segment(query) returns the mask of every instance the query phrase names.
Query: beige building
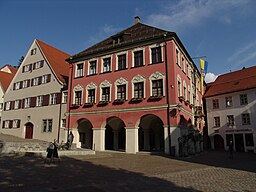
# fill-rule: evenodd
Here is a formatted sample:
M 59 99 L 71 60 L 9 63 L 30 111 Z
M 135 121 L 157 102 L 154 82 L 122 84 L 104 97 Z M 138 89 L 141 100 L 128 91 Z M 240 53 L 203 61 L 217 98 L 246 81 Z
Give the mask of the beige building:
M 66 87 L 67 87 L 69 66 L 65 59 L 69 57 L 69 55 L 41 41 L 36 39 L 32 44 L 27 53 L 16 74 L 12 80 L 4 96 L 4 104 L 2 113 L 1 126 L 0 132 L 28 139 L 38 139 L 46 141 L 52 141 L 55 139 L 66 141 L 65 126 L 66 122 L 65 118 L 67 92 Z

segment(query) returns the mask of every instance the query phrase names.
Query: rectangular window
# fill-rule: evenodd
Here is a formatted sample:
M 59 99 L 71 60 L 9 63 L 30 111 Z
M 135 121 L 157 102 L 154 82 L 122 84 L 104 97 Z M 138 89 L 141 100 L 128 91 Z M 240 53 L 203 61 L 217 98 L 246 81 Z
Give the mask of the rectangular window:
M 82 91 L 75 91 L 75 104 L 77 105 L 81 105 L 82 103 Z
M 36 48 L 35 48 L 31 50 L 31 55 L 35 55 L 36 53 Z
M 117 88 L 117 99 L 127 100 L 126 99 L 126 85 L 118 85 Z
M 54 94 L 50 94 L 50 104 L 52 105 L 57 104 L 57 93 L 52 93 Z
M 23 88 L 27 88 L 29 85 L 30 80 L 24 80 L 23 83 Z
M 20 100 L 15 100 L 14 105 L 14 109 L 19 109 Z
M 247 94 L 244 94 L 240 95 L 240 105 L 244 105 L 248 104 Z
M 61 126 L 63 128 L 67 127 L 66 126 L 66 119 L 62 119 Z
M 15 85 L 15 90 L 21 89 L 20 88 L 20 82 L 16 82 Z
M 48 79 L 49 75 L 43 75 L 42 78 L 42 84 L 44 84 L 48 82 Z
M 182 55 L 182 70 L 185 71 L 185 60 Z
M 123 55 L 118 55 L 118 70 L 121 70 L 126 69 L 126 54 L 121 54 Z
M 39 85 L 39 77 L 34 78 L 32 79 L 33 81 L 33 86 L 35 86 Z
M 14 118 L 12 127 L 15 128 L 19 128 L 20 126 L 20 120 L 16 119 L 15 120 Z
M 9 101 L 10 102 L 6 102 L 5 105 L 5 110 L 10 110 L 11 102 Z
M 102 101 L 110 101 L 110 87 L 105 87 L 103 88 L 102 89 Z
M 185 85 L 183 89 L 184 89 L 184 100 L 188 99 L 187 98 L 186 91 L 187 93 L 186 89 Z
M 25 108 L 29 108 L 30 106 L 30 104 L 31 98 L 25 98 L 25 102 L 24 106 Z
M 31 70 L 32 67 L 30 66 L 33 64 L 28 64 L 23 67 L 23 72 L 27 72 Z
M 89 75 L 97 74 L 96 73 L 97 61 L 95 60 L 96 61 L 91 61 L 89 64 Z
M 68 93 L 69 92 L 63 92 L 62 95 L 62 103 L 67 103 Z
M 214 127 L 220 127 L 220 117 L 218 116 L 219 117 L 214 117 Z
M 4 124 L 4 128 L 9 128 L 10 126 L 10 121 L 8 120 L 6 120 Z
M 230 126 L 234 126 L 234 116 L 232 115 L 227 115 L 227 125 Z
M 179 56 L 179 52 L 176 48 L 176 62 L 180 67 L 180 60 Z
M 226 107 L 231 107 L 232 105 L 232 97 L 225 97 Z
M 178 97 L 182 96 L 182 92 L 181 83 L 182 82 L 178 81 Z
M 246 113 L 242 114 L 242 125 L 250 125 L 250 114 L 249 113 Z
M 162 62 L 162 58 L 161 47 L 154 47 L 156 48 L 152 48 L 151 50 L 152 56 L 151 54 L 152 58 L 152 63 L 158 63 Z
M 43 119 L 43 132 L 52 132 L 52 128 L 53 120 L 51 119 Z
M 213 109 L 218 109 L 219 107 L 219 100 L 217 99 L 213 99 L 212 101 L 213 105 Z
M 153 80 L 152 83 L 152 96 L 163 96 L 163 80 L 161 79 L 159 80 Z
M 0 110 L 4 109 L 3 108 L 3 103 L 0 103 Z
M 134 83 L 134 98 L 144 98 L 144 83 L 142 82 L 138 82 L 140 83 Z
M 91 103 L 95 103 L 95 89 L 89 89 L 88 92 L 88 102 Z
M 111 70 L 111 57 L 107 57 L 109 58 L 104 58 L 103 61 L 103 67 L 102 71 L 103 73 L 106 72 L 110 72 Z
M 42 106 L 43 102 L 43 96 L 41 95 L 42 96 L 37 96 L 36 99 L 36 106 L 39 107 L 37 106 Z
M 134 67 L 144 66 L 143 65 L 143 50 L 138 51 L 134 52 Z
M 84 64 L 82 63 L 78 64 L 76 66 L 76 77 L 80 77 L 84 76 Z
M 254 146 L 253 134 L 251 133 L 247 133 L 249 134 L 245 134 L 245 140 L 246 146 Z

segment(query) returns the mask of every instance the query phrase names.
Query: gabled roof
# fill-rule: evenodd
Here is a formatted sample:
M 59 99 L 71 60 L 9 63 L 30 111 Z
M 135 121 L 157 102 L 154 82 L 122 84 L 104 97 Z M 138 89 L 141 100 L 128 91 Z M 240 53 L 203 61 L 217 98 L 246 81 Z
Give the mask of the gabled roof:
M 0 70 L 0 71 L 4 71 L 7 72 L 7 70 L 11 71 L 9 72 L 15 74 L 18 70 L 18 68 L 7 64 L 8 65 L 4 65 Z
M 64 83 L 66 82 L 65 79 L 66 81 L 65 77 L 68 77 L 69 73 L 69 63 L 65 61 L 70 55 L 47 44 L 37 39 L 36 38 L 36 42 L 41 49 L 44 55 L 55 73 L 60 81 Z
M 0 83 L 2 86 L 4 90 L 5 93 L 12 80 L 15 75 L 16 74 L 0 71 Z
M 212 83 L 208 87 L 208 89 L 204 97 L 209 97 L 224 94 L 240 91 L 249 89 L 256 88 L 256 66 L 252 66 L 254 67 L 247 68 L 233 72 L 232 72 L 218 76 L 218 78 Z
M 145 41 L 152 39 L 163 38 L 164 35 L 173 36 L 177 37 L 177 35 L 173 32 L 171 32 L 160 29 L 140 23 L 137 23 L 126 29 L 102 41 L 79 53 L 77 54 L 72 56 L 72 60 L 75 60 L 76 58 L 85 57 L 95 53 L 104 51 L 106 50 L 115 49 L 122 46 L 133 44 Z M 117 41 L 119 37 L 121 41 L 118 43 L 114 43 L 112 42 L 116 39 Z M 71 61 L 71 58 L 67 60 Z

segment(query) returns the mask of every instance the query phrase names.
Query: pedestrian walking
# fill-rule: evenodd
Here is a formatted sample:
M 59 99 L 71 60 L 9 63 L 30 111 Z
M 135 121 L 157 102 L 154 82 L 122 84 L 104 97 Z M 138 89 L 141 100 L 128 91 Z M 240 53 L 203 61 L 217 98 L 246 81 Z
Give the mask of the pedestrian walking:
M 233 159 L 233 143 L 232 139 L 229 143 L 229 158 L 232 159 Z
M 58 161 L 59 163 L 60 161 L 60 159 L 58 153 L 58 144 L 56 139 L 54 139 L 53 145 L 54 143 L 53 156 L 53 162 L 55 157 Z
M 53 157 L 54 153 L 54 144 L 51 142 L 50 142 L 48 147 L 47 148 L 47 154 L 45 159 L 45 163 L 46 163 L 48 158 L 49 160 L 50 163 L 54 161 L 53 160 L 54 156 Z
M 73 133 L 72 132 L 71 130 L 70 133 L 68 137 L 69 150 L 71 148 L 74 137 Z

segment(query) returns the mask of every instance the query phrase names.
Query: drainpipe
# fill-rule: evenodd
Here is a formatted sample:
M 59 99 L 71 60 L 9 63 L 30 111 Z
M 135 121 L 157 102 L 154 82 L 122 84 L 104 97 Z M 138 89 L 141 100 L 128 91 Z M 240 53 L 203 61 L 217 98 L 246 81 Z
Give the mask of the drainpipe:
M 166 74 L 166 97 L 167 109 L 166 113 L 167 117 L 167 124 L 168 132 L 169 148 L 169 154 L 172 155 L 171 152 L 171 141 L 170 124 L 170 109 L 169 92 L 169 79 L 168 70 L 167 53 L 167 44 L 166 40 L 167 32 L 163 35 L 165 46 L 164 44 L 165 56 L 165 66 L 166 72 L 165 70 Z
M 70 88 L 69 92 L 68 96 L 69 94 L 68 101 L 68 128 L 67 141 L 68 143 L 68 139 L 70 128 L 70 109 L 72 98 L 72 86 L 73 72 L 73 64 L 69 64 L 71 65 L 71 74 L 69 82 L 69 88 Z M 70 59 L 72 59 L 71 57 Z
M 59 115 L 58 130 L 58 134 L 57 141 L 59 144 L 60 134 L 61 121 L 61 117 L 62 103 L 62 89 L 64 88 L 61 88 L 60 91 L 61 98 L 60 103 L 59 111 Z

